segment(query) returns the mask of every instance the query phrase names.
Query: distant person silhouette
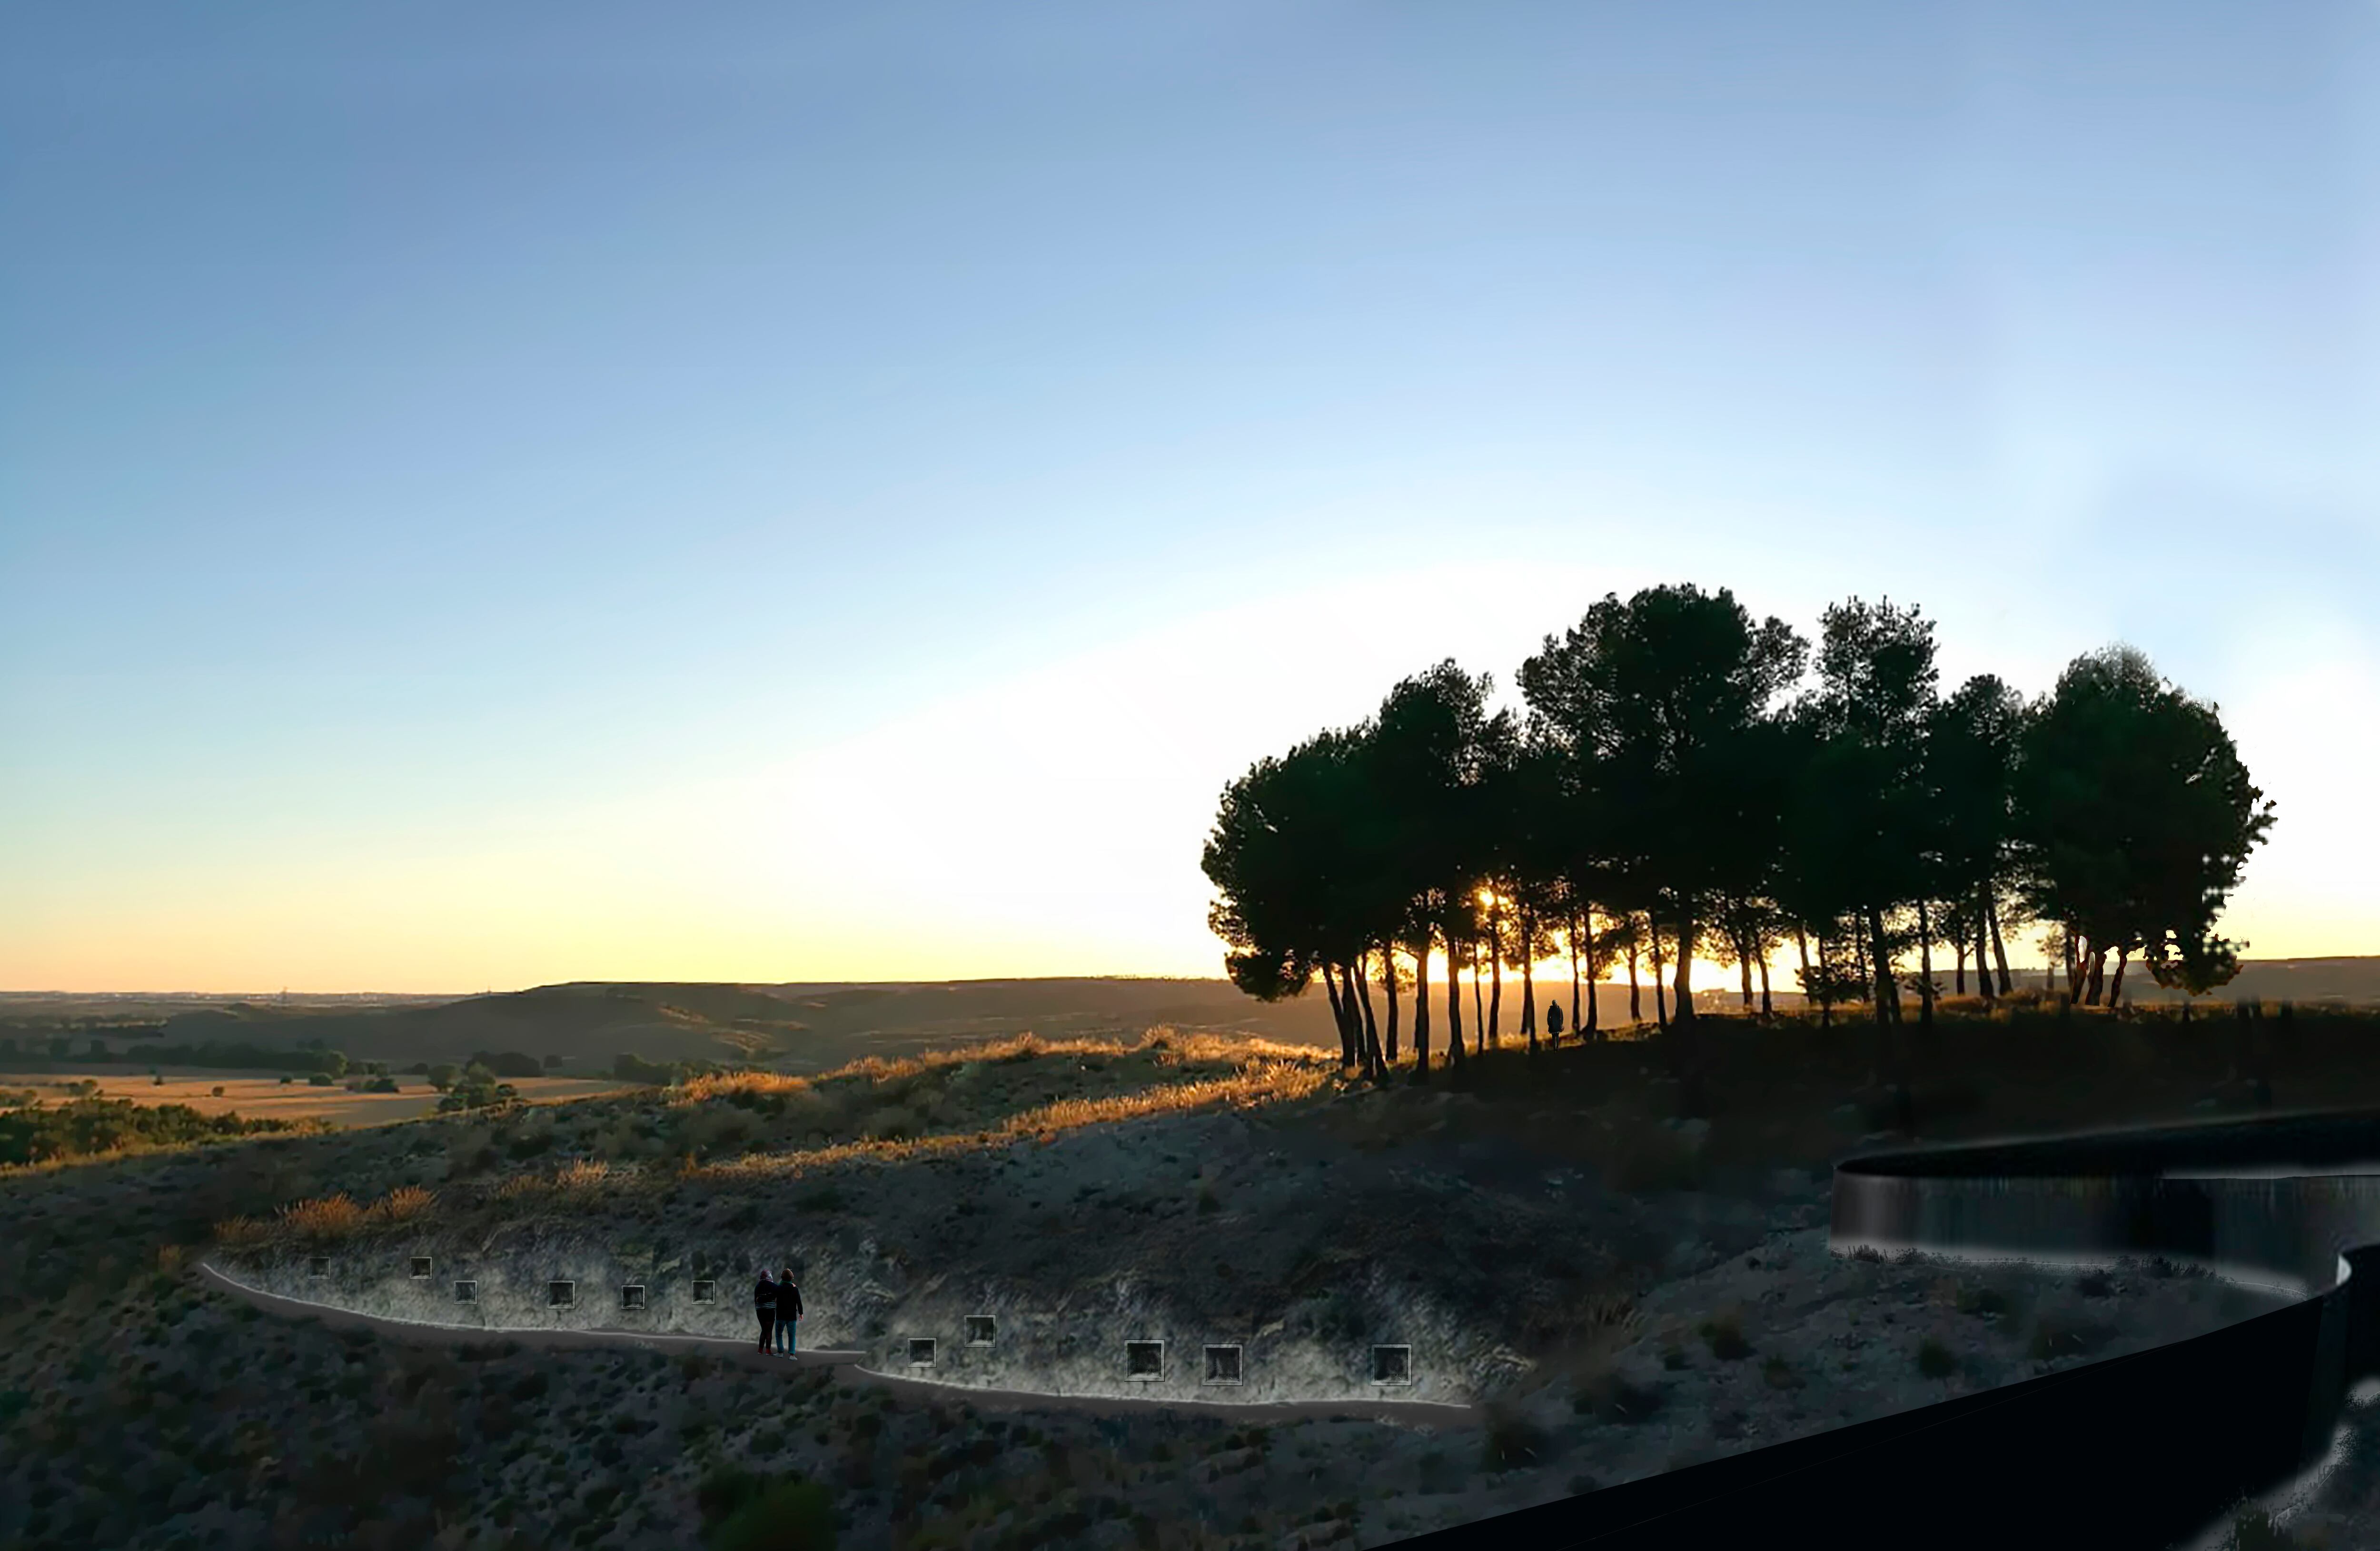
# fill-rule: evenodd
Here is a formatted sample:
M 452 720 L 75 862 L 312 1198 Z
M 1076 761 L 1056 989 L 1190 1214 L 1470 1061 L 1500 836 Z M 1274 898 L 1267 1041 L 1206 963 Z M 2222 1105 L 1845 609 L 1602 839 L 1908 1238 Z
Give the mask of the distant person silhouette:
M 797 1334 L 795 1326 L 803 1312 L 800 1293 L 790 1266 L 781 1269 L 775 1298 L 777 1318 L 776 1328 L 780 1350 L 790 1357 L 795 1353 Z
M 1547 1007 L 1545 1024 L 1548 1039 L 1558 1042 L 1563 1030 L 1563 1013 L 1559 1001 L 1549 1000 Z
M 754 1289 L 754 1305 L 759 1327 L 758 1351 L 770 1352 L 776 1305 L 776 1285 L 763 1269 Z

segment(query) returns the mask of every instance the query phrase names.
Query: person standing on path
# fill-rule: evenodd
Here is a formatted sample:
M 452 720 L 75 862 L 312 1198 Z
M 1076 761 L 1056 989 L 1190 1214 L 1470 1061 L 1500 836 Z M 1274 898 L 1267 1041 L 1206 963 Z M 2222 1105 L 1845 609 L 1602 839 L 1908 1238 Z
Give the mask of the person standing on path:
M 800 1293 L 790 1267 L 783 1267 L 775 1293 L 775 1304 L 780 1350 L 789 1356 L 795 1354 L 797 1334 L 795 1325 L 803 1313 Z
M 759 1327 L 758 1351 L 763 1353 L 770 1352 L 776 1304 L 776 1287 L 764 1269 L 760 1274 L 754 1290 L 754 1306 Z

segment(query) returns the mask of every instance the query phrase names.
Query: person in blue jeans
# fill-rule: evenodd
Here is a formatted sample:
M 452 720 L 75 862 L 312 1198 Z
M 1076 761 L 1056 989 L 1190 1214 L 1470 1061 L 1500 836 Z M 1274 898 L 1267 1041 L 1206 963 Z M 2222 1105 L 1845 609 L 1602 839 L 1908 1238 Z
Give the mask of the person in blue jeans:
M 796 1351 L 795 1323 L 803 1312 L 800 1294 L 790 1266 L 781 1269 L 775 1298 L 775 1328 L 779 1351 L 790 1357 Z

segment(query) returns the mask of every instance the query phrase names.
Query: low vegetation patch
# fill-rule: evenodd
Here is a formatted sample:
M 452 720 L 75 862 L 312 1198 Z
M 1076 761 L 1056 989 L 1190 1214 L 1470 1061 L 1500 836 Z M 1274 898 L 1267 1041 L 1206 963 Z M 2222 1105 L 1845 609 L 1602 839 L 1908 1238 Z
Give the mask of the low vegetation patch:
M 207 1115 L 181 1104 L 140 1105 L 130 1100 L 100 1098 L 87 1093 L 62 1104 L 43 1105 L 30 1093 L 0 1095 L 0 1168 L 48 1164 L 266 1133 L 319 1130 L 318 1123 L 243 1118 L 236 1114 Z

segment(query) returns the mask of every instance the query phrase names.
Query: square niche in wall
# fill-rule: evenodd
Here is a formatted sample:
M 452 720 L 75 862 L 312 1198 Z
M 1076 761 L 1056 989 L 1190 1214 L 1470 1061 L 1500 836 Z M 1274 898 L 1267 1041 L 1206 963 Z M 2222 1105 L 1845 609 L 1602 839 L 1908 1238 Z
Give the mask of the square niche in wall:
M 692 1283 L 692 1298 L 695 1303 L 716 1303 L 716 1279 L 698 1279 Z
M 1383 1345 L 1371 1348 L 1371 1379 L 1373 1383 L 1386 1385 L 1403 1385 L 1412 1383 L 1411 1348 L 1404 1345 Z
M 996 1333 L 996 1319 L 991 1315 L 967 1315 L 965 1320 L 965 1339 L 969 1345 L 987 1346 L 993 1344 Z
M 409 1275 L 415 1278 L 425 1279 L 431 1277 L 432 1270 L 432 1258 L 426 1255 L 410 1256 L 409 1266 Z
M 1208 1345 L 1204 1348 L 1205 1366 L 1204 1384 L 1236 1385 L 1243 1382 L 1242 1368 L 1243 1349 L 1239 1344 Z
M 552 1280 L 548 1286 L 548 1303 L 550 1307 L 571 1307 L 575 1302 L 575 1283 L 568 1280 Z
M 1164 1342 L 1160 1340 L 1128 1340 L 1125 1344 L 1125 1377 L 1135 1380 L 1158 1380 L 1164 1375 Z
M 458 1303 L 476 1303 L 476 1280 L 463 1279 L 454 1282 L 455 1301 Z
M 621 1288 L 620 1306 L 623 1311 L 640 1311 L 646 1308 L 646 1287 L 640 1284 L 626 1284 Z
M 935 1363 L 937 1343 L 933 1338 L 912 1338 L 907 1342 L 908 1363 L 914 1367 L 930 1366 Z

